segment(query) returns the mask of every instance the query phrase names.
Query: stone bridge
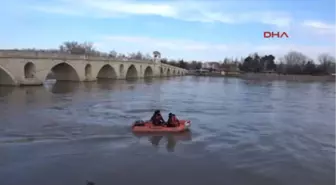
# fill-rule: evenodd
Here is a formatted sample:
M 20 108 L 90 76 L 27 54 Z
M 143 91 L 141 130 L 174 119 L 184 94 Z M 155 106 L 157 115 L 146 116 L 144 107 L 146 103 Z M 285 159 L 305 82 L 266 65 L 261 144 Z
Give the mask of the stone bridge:
M 152 61 L 130 60 L 116 59 L 105 57 L 96 57 L 80 55 L 73 55 L 65 53 L 56 53 L 35 51 L 0 50 L 0 85 L 42 85 L 47 78 L 48 75 L 52 74 L 56 80 L 63 81 L 94 81 L 98 79 L 124 79 L 152 77 L 178 76 L 187 74 L 187 70 L 173 66 Z

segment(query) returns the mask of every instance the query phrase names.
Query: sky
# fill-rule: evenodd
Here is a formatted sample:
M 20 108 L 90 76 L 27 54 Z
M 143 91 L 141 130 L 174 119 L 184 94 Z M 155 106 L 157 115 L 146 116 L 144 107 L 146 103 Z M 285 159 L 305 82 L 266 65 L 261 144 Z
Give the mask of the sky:
M 21 48 L 56 48 L 65 41 L 92 42 L 96 49 L 106 52 L 113 50 L 124 53 L 136 52 L 151 53 L 155 50 L 160 51 L 163 58 L 176 59 L 212 61 L 222 60 L 226 57 L 231 58 L 240 58 L 256 52 L 262 55 L 267 54 L 274 54 L 278 59 L 290 51 L 298 51 L 315 60 L 320 53 L 326 53 L 335 56 L 335 0 L 199 0 L 65 0 L 0 0 L 2 7 L 0 14 L 0 48 L 4 49 Z M 263 38 L 264 31 L 277 32 L 286 32 L 289 38 Z

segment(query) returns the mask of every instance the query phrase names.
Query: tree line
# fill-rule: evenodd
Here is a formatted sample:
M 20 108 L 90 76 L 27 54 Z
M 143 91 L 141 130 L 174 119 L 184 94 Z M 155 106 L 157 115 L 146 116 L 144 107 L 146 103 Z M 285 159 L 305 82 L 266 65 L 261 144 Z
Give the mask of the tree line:
M 325 75 L 335 73 L 335 57 L 331 56 L 327 54 L 322 54 L 318 56 L 318 62 L 316 62 L 299 52 L 295 51 L 290 51 L 292 52 L 287 53 L 284 57 L 280 58 L 278 63 L 275 62 L 276 57 L 272 55 L 268 55 L 260 56 L 257 52 L 244 58 L 238 59 L 232 59 L 226 58 L 222 61 L 218 62 L 218 68 L 220 69 L 233 70 L 238 69 L 242 72 L 251 72 L 255 73 L 266 72 L 271 72 L 281 74 L 294 74 Z M 191 70 L 196 70 L 202 68 L 202 62 L 198 61 L 186 62 L 182 60 L 176 61 L 172 60 L 168 61 L 166 59 L 162 59 L 161 62 L 186 69 Z
M 281 58 L 279 58 L 276 64 L 276 57 L 271 54 L 262 56 L 257 53 L 252 54 L 244 58 L 238 59 L 234 59 L 224 58 L 224 60 L 216 62 L 218 69 L 233 70 L 238 69 L 243 72 L 252 72 L 256 73 L 265 72 L 273 72 L 281 74 L 300 74 L 323 75 L 335 73 L 335 57 L 325 54 L 318 56 L 318 61 L 314 61 L 302 53 L 295 51 L 291 51 Z M 67 41 L 60 45 L 58 49 L 40 50 L 38 51 L 54 52 L 58 52 L 82 55 L 107 57 L 112 58 L 123 58 L 141 60 L 152 60 L 160 57 L 161 62 L 167 64 L 189 70 L 194 70 L 201 69 L 203 62 L 201 61 L 191 61 L 187 62 L 182 59 L 178 60 L 169 60 L 166 58 L 161 58 L 161 53 L 158 51 L 154 51 L 152 55 L 148 53 L 144 54 L 139 51 L 126 54 L 117 52 L 113 50 L 109 52 L 102 52 L 95 49 L 93 43 L 87 42 L 81 43 L 74 41 Z M 37 51 L 36 49 L 20 49 L 23 50 L 30 50 Z
M 103 52 L 98 50 L 94 48 L 94 46 L 92 42 L 86 42 L 80 43 L 76 41 L 67 41 L 60 45 L 58 49 L 40 49 L 30 48 L 16 49 L 14 50 L 27 51 L 37 51 L 41 52 L 62 53 L 67 53 L 75 55 L 79 55 L 94 56 L 98 57 L 119 58 L 123 58 L 139 60 L 152 60 L 152 59 L 160 56 L 161 55 L 158 51 L 154 51 L 153 53 L 154 57 L 152 57 L 152 55 L 148 53 L 144 54 L 143 53 L 139 51 L 137 52 L 133 52 L 125 54 L 123 53 L 119 53 L 114 50 L 112 50 L 108 52 Z
M 325 75 L 335 73 L 335 57 L 331 56 L 327 54 L 322 54 L 318 56 L 317 63 L 313 60 L 301 53 L 296 51 L 291 51 L 283 57 L 279 59 L 279 63 L 275 64 L 275 57 L 272 55 L 259 56 L 257 53 L 249 56 L 244 59 L 242 63 L 240 63 L 239 67 L 241 71 L 248 72 L 275 72 L 281 74 L 300 74 L 321 75 Z

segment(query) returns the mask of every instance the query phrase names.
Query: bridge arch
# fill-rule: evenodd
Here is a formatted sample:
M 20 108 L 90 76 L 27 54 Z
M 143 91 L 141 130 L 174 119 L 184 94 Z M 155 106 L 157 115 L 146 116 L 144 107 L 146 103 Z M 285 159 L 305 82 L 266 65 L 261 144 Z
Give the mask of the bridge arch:
M 86 79 L 88 79 L 92 77 L 92 68 L 91 64 L 87 64 L 85 67 L 85 75 Z
M 15 81 L 14 78 L 11 73 L 4 68 L 0 66 L 0 85 L 15 85 Z
M 79 75 L 78 74 L 74 67 L 70 64 L 65 62 L 61 62 L 53 66 L 52 67 L 50 71 L 51 72 L 53 77 L 58 81 L 80 81 Z M 51 76 L 49 75 L 45 78 L 49 78 Z
M 176 76 L 176 70 L 174 68 L 173 72 L 173 76 Z
M 35 64 L 31 62 L 27 62 L 24 66 L 24 74 L 25 78 L 34 78 L 36 73 L 36 68 Z
M 153 69 L 149 66 L 147 67 L 146 68 L 144 72 L 144 77 L 153 77 Z
M 178 75 L 180 75 L 180 71 L 178 69 L 177 74 Z
M 138 72 L 134 65 L 133 64 L 129 66 L 126 73 L 126 79 L 137 78 L 138 78 Z
M 113 67 L 111 65 L 107 64 L 103 66 L 99 71 L 97 75 L 97 79 L 115 79 L 117 78 L 117 74 Z

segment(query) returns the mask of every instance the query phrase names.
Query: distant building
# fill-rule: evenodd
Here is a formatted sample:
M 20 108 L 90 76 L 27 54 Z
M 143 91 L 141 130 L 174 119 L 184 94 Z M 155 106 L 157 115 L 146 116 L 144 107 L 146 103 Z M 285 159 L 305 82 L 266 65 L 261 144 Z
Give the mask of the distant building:
M 211 71 L 209 69 L 205 69 L 201 68 L 201 69 L 188 70 L 188 74 L 198 75 L 207 74 Z
M 238 74 L 240 73 L 239 67 L 237 62 L 233 63 L 223 64 L 222 65 L 220 69 L 221 74 L 225 75 L 229 75 Z
M 217 62 L 205 62 L 207 63 L 203 63 L 202 66 L 203 69 L 207 69 L 213 71 L 218 71 L 220 68 L 220 64 Z
M 330 75 L 335 76 L 336 76 L 336 64 L 334 63 L 330 65 L 332 66 L 329 67 L 329 71 L 328 71 Z
M 202 69 L 199 70 L 195 73 L 207 73 L 225 75 L 235 75 L 240 74 L 239 65 L 239 63 L 238 62 L 230 63 L 224 63 L 220 64 L 219 62 L 204 62 L 206 63 L 202 63 Z

